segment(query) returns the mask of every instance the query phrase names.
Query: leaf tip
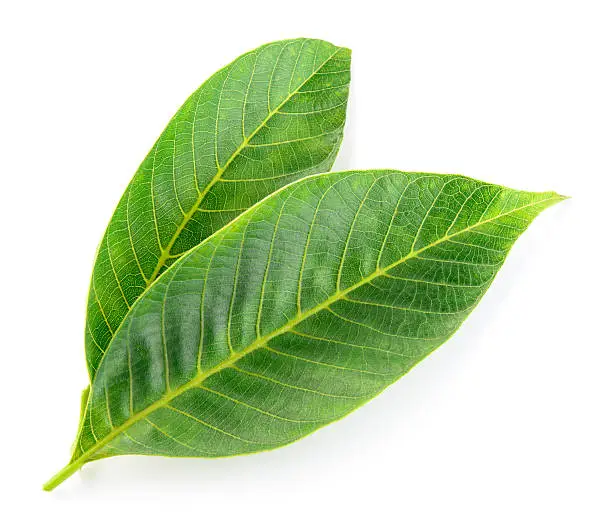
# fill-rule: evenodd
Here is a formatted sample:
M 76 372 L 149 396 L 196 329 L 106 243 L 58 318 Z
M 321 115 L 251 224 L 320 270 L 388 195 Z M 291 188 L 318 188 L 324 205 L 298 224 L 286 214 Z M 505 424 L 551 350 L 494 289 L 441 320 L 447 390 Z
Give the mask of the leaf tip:
M 570 197 L 572 196 L 564 195 L 560 194 L 553 191 L 550 192 L 550 193 L 554 199 L 558 202 L 564 201 L 572 198 Z

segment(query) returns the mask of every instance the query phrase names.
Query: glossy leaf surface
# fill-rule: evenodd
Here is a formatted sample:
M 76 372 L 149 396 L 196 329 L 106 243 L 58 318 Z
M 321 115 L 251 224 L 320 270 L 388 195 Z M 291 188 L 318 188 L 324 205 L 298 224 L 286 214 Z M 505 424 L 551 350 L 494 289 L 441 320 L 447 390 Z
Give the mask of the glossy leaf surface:
M 482 298 L 517 238 L 543 209 L 563 199 L 558 194 L 521 192 L 459 176 L 406 173 L 382 170 L 325 174 L 303 179 L 273 194 L 188 253 L 155 282 L 131 310 L 104 357 L 95 378 L 73 461 L 64 476 L 87 461 L 120 454 L 217 457 L 267 450 L 290 443 L 349 413 L 382 391 L 450 337 Z
M 139 168 L 120 201 L 99 247 L 90 286 L 86 330 L 86 355 L 90 376 L 94 376 L 100 360 L 131 307 L 157 277 L 184 253 L 222 227 L 247 208 L 280 187 L 301 177 L 327 171 L 331 168 L 341 142 L 348 96 L 350 51 L 319 40 L 297 39 L 268 44 L 244 55 L 215 74 L 190 96 L 169 123 Z

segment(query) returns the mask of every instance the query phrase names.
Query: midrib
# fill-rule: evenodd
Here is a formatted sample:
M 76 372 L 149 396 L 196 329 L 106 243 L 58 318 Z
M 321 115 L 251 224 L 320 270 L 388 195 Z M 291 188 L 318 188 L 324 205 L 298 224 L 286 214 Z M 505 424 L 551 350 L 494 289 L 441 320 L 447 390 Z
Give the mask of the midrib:
M 336 55 L 341 49 L 339 48 L 316 68 L 294 91 L 290 92 L 284 100 L 266 116 L 266 117 L 253 131 L 249 136 L 245 138 L 222 167 L 221 166 L 211 180 L 199 195 L 193 206 L 184 216 L 182 221 L 165 248 L 163 249 L 157 264 L 148 280 L 146 284 L 145 290 L 152 284 L 167 261 L 171 258 L 170 253 L 176 241 L 186 226 L 198 210 L 204 199 L 210 190 L 220 179 L 229 166 L 254 137 L 285 104 L 298 93 L 300 89 Z
M 79 467 L 87 462 L 88 458 L 130 427 L 153 412 L 169 403 L 173 400 L 187 391 L 198 386 L 211 376 L 231 366 L 250 353 L 264 346 L 272 339 L 287 332 L 311 316 L 327 308 L 354 290 L 368 283 L 403 263 L 417 256 L 425 251 L 441 244 L 456 236 L 521 210 L 554 200 L 554 197 L 549 197 L 505 212 L 456 232 L 445 236 L 415 251 L 383 268 L 378 268 L 355 284 L 345 289 L 335 293 L 323 302 L 308 310 L 297 315 L 282 327 L 258 339 L 245 349 L 232 355 L 224 362 L 205 372 L 200 372 L 194 378 L 163 397 L 138 413 L 119 426 L 114 429 L 71 464 Z

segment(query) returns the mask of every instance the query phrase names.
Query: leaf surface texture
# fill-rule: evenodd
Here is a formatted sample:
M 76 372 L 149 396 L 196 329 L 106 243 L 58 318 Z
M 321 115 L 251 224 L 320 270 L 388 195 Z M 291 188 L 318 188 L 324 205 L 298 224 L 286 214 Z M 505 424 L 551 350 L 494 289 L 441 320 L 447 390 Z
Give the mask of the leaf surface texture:
M 302 179 L 269 196 L 183 256 L 149 288 L 128 313 L 99 364 L 76 446 L 75 465 L 107 456 L 126 454 L 217 457 L 262 451 L 288 444 L 343 416 L 377 395 L 450 337 L 482 298 L 517 238 L 543 209 L 563 199 L 555 193 L 522 192 L 460 176 L 376 170 L 325 174 Z

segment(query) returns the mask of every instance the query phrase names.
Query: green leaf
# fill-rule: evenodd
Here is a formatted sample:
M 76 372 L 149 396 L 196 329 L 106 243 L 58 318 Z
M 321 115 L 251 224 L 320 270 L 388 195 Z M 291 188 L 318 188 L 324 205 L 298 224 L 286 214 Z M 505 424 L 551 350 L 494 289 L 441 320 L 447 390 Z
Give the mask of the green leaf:
M 183 254 L 229 222 L 247 208 L 282 186 L 304 176 L 329 171 L 342 141 L 350 74 L 350 51 L 319 40 L 297 39 L 270 43 L 242 56 L 215 74 L 190 96 L 169 123 L 139 168 L 120 201 L 98 249 L 90 287 L 86 328 L 86 355 L 90 377 L 94 376 L 100 361 L 129 310 L 155 279 Z
M 450 337 L 482 298 L 514 243 L 540 211 L 564 198 L 554 193 L 533 193 L 518 191 L 454 175 L 435 175 L 378 170 L 325 174 L 302 179 L 269 196 L 188 253 L 156 281 L 130 311 L 102 359 L 93 384 L 74 460 L 45 486 L 51 489 L 89 460 L 124 454 L 215 457 L 257 452 L 288 444 L 351 412 L 381 392 Z

